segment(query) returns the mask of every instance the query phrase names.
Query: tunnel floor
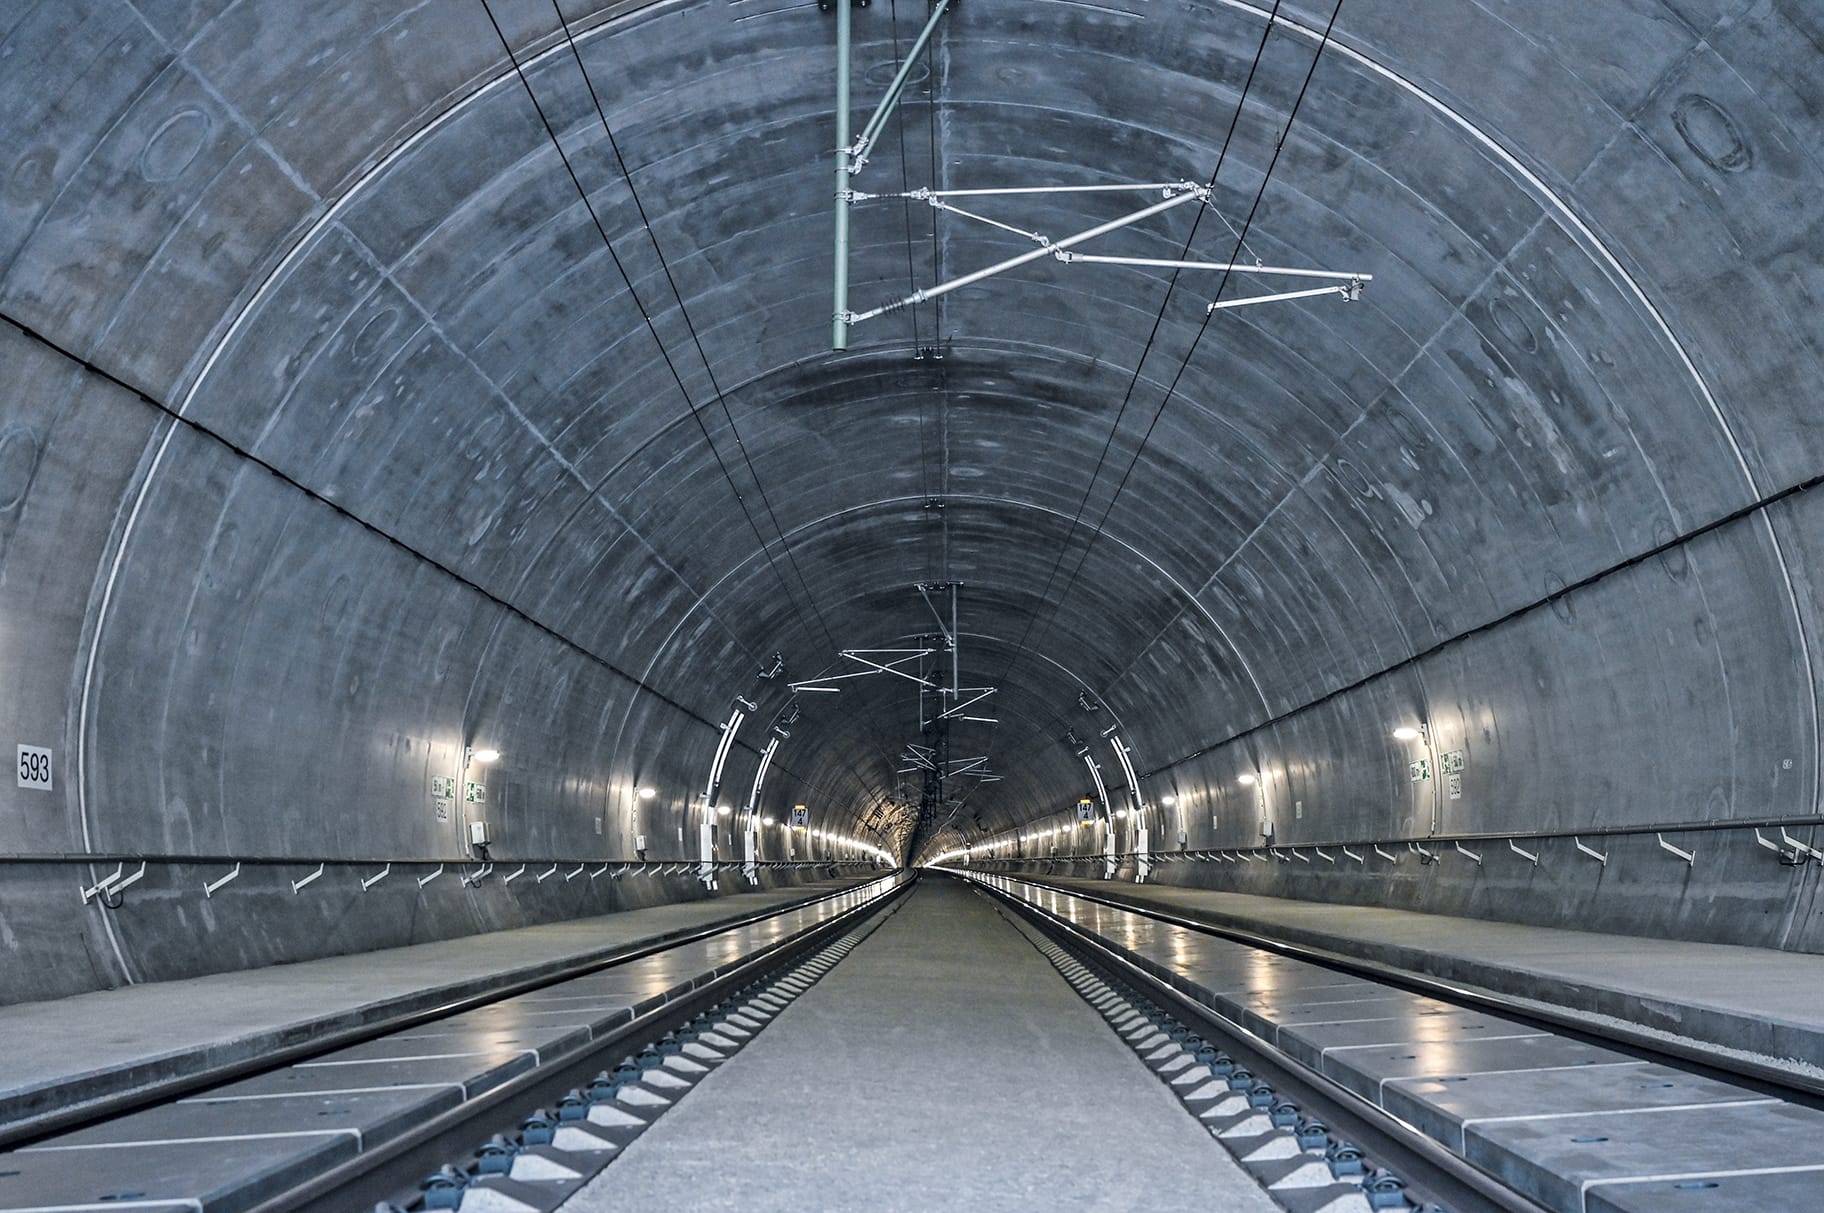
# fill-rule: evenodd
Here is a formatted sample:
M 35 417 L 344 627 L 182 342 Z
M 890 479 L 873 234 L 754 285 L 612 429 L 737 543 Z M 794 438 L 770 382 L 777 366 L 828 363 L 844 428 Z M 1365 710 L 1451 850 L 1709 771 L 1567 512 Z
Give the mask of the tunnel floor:
M 808 1208 L 930 1209 L 1187 1208 L 1248 1213 L 1278 1208 L 987 899 L 951 880 L 927 878 L 858 948 L 564 1207 L 572 1213 L 634 1207 L 797 1211 Z

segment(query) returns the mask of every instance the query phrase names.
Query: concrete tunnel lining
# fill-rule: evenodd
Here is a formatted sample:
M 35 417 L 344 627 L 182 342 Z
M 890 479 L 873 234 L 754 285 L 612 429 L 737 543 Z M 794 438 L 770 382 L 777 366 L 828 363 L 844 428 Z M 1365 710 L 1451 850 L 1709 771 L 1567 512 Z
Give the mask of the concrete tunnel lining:
M 1805 386 L 1817 382 L 1818 111 L 1803 52 L 1824 37 L 1802 4 L 1675 3 L 1513 15 L 1478 6 L 1346 5 L 1249 243 L 1274 262 L 1370 265 L 1377 279 L 1359 305 L 1251 309 L 1209 330 L 1145 448 L 1139 439 L 1201 318 L 1195 289 L 1153 276 L 1047 266 L 859 330 L 849 355 L 826 353 L 830 26 L 816 11 L 676 3 L 566 8 L 665 258 L 655 258 L 554 20 L 535 5 L 503 6 L 507 28 L 631 271 L 638 307 L 621 285 L 479 8 L 351 4 L 309 31 L 254 0 L 171 9 L 98 1 L 18 7 L 3 34 L 15 161 L 0 216 L 0 308 L 12 322 L 7 442 L 31 467 L 0 517 L 0 564 L 58 553 L 63 570 L 4 578 L 7 664 L 35 668 L 0 716 L 64 761 L 51 802 L 24 790 L 0 830 L 6 854 L 451 855 L 460 841 L 426 809 L 425 783 L 480 737 L 506 752 L 496 821 L 502 853 L 623 853 L 640 833 L 675 850 L 731 700 L 775 650 L 796 679 L 925 626 L 914 581 L 961 581 L 965 633 L 1045 644 L 1042 655 L 966 648 L 965 683 L 1005 682 L 991 753 L 1010 763 L 948 820 L 919 827 L 893 777 L 897 747 L 917 734 L 905 699 L 870 686 L 838 713 L 811 703 L 778 757 L 769 812 L 808 800 L 835 831 L 898 799 L 885 840 L 906 861 L 1059 823 L 1086 786 L 1064 730 L 1093 739 L 1112 717 L 1184 807 L 1153 845 L 1246 846 L 1264 806 L 1288 842 L 1422 833 L 1426 808 L 1389 729 L 1419 719 L 1468 762 L 1446 831 L 1551 830 L 1817 815 L 1815 504 L 1790 491 L 1820 465 Z M 1258 5 L 1212 0 L 1165 19 L 1145 5 L 958 5 L 904 111 L 910 184 L 1200 178 L 1210 169 L 1265 15 Z M 90 973 L 18 984 L 21 998 L 563 916 L 580 904 L 453 904 L 323 941 L 318 918 L 262 941 L 171 887 L 138 927 L 43 908 L 93 868 L 25 866 L 0 905 L 25 957 L 87 955 Z M 1249 888 L 1814 950 L 1811 879 L 1794 889 L 1733 833 L 1672 901 L 1647 865 L 1523 906 L 1448 871 L 1387 892 L 1308 872 L 1248 873 Z M 888 298 L 916 281 L 1005 257 L 1018 243 L 885 208 L 857 219 L 856 299 Z M 1329 9 L 1287 5 L 1217 186 L 1225 216 L 1248 202 Z M 1021 220 L 1060 233 L 1110 217 L 1112 203 L 1079 199 L 1034 208 Z M 1126 251 L 1173 256 L 1190 226 L 1182 213 L 1134 230 Z M 724 781 L 744 789 L 780 695 L 772 686 Z M 863 66 L 894 58 L 880 4 L 856 17 Z M 1108 520 L 1065 598 L 1035 595 L 1061 553 L 1066 577 L 1105 507 Z M 640 317 L 644 307 L 680 370 L 698 430 Z M 869 179 L 897 178 L 890 139 Z M 231 452 L 252 452 L 319 503 Z M 709 361 L 698 362 L 668 272 Z M 105 48 L 91 73 L 67 48 Z

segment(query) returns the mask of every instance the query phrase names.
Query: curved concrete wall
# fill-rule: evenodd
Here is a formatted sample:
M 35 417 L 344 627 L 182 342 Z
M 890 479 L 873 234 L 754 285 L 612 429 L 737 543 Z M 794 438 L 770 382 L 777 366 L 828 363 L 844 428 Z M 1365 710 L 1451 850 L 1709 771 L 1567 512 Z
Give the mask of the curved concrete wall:
M 460 809 L 439 820 L 428 789 L 472 741 L 507 753 L 487 781 L 499 855 L 624 857 L 637 833 L 673 854 L 735 694 L 765 694 L 724 781 L 743 792 L 784 688 L 755 674 L 778 651 L 794 678 L 840 668 L 839 649 L 899 645 L 931 628 L 914 581 L 962 582 L 965 683 L 999 685 L 998 726 L 957 734 L 1006 776 L 922 825 L 906 809 L 894 759 L 918 729 L 905 689 L 876 683 L 800 705 L 766 807 L 811 802 L 823 824 L 922 855 L 1052 818 L 1087 788 L 1065 736 L 1120 726 L 1153 800 L 1176 789 L 1190 847 L 1240 844 L 1257 812 L 1235 776 L 1258 770 L 1283 840 L 1424 835 L 1432 823 L 1391 727 L 1422 720 L 1466 759 L 1463 797 L 1442 806 L 1446 834 L 1817 815 L 1817 506 L 1791 491 L 1818 475 L 1824 172 L 1817 12 L 1774 0 L 1639 0 L 1527 8 L 1351 1 L 1273 164 L 1328 10 L 1295 3 L 1268 41 L 1213 194 L 1235 224 L 1274 165 L 1248 247 L 1267 261 L 1372 270 L 1362 303 L 1243 309 L 1203 328 L 1206 287 L 1153 274 L 1044 263 L 860 328 L 847 355 L 826 353 L 831 24 L 808 6 L 567 2 L 575 55 L 545 5 L 495 3 L 524 86 L 479 4 L 57 1 L 0 9 L 0 656 L 0 738 L 56 749 L 56 791 L 0 788 L 0 856 L 427 857 L 460 855 Z M 1160 5 L 959 5 L 903 111 L 906 185 L 1208 179 L 1260 41 L 1266 6 L 1230 0 Z M 583 903 L 430 887 L 412 910 L 338 894 L 303 912 L 285 883 L 235 918 L 174 876 L 138 919 L 74 899 L 111 866 L 8 863 L 0 887 L 0 956 L 43 994 L 581 912 Z M 1729 835 L 1689 869 L 1619 854 L 1588 886 L 1440 867 L 1389 883 L 1329 872 L 1251 871 L 1278 891 L 1811 948 L 1812 877 Z M 853 298 L 864 305 L 1027 247 L 1004 234 L 875 202 L 858 211 Z M 1182 209 L 1130 231 L 1122 253 L 1229 255 L 1222 225 Z M 873 98 L 922 5 L 858 13 L 858 98 Z M 1114 216 L 1125 203 L 1085 194 L 1008 213 L 1055 236 Z M 866 188 L 899 186 L 897 129 Z M 549 120 L 590 198 L 586 208 L 545 132 Z M 580 56 L 615 134 L 611 145 L 577 66 Z

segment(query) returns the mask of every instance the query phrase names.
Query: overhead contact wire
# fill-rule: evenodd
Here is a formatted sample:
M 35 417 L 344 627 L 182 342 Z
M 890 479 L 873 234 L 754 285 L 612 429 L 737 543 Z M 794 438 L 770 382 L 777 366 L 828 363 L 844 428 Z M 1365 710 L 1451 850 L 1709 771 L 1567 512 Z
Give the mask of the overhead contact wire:
M 633 302 L 638 309 L 663 362 L 683 397 L 690 415 L 697 425 L 723 477 L 728 484 L 789 601 L 799 610 L 789 584 L 774 562 L 770 548 L 719 450 L 716 446 L 651 315 L 639 297 L 637 291 L 568 155 L 564 151 L 548 115 L 532 87 L 520 62 L 496 17 L 489 0 L 479 0 L 512 67 L 534 108 L 552 146 L 556 151 Z
M 1075 566 L 1060 599 L 1066 597 L 1073 588 L 1096 540 L 1101 536 L 1114 507 L 1146 449 L 1159 422 L 1176 395 L 1179 385 L 1216 313 L 1209 309 L 1205 314 L 1179 367 L 1169 384 L 1151 420 Z M 1229 260 L 1232 265 L 1238 257 L 1261 205 L 1292 128 L 1329 41 L 1344 0 L 1337 1 L 1278 140 L 1253 202 L 1237 236 L 1235 249 Z M 1225 270 L 1213 296 L 1213 301 L 1219 301 L 1232 276 L 1230 271 Z
M 804 592 L 832 649 L 837 647 L 812 590 L 798 563 L 733 418 L 724 394 L 652 225 L 593 82 L 584 63 L 570 27 L 557 0 L 552 0 L 552 6 L 592 102 L 648 239 L 692 341 L 749 475 L 778 536 L 781 548 Z
M 773 508 L 730 410 L 725 397 L 664 253 L 648 214 L 641 200 L 629 167 L 605 112 L 605 108 L 582 58 L 570 26 L 557 0 L 552 0 L 552 6 L 565 36 L 566 44 L 572 55 L 589 95 L 609 145 L 657 260 L 689 333 L 694 347 L 702 364 L 745 466 L 761 499 L 767 515 L 779 537 L 780 546 L 817 619 L 818 625 L 831 649 L 839 648 L 814 594 L 796 559 L 789 542 Z M 750 514 L 749 521 L 776 576 L 787 591 L 787 597 L 801 623 L 808 623 L 773 561 L 767 544 Z M 850 776 L 864 784 L 868 782 L 858 769 L 850 767 Z M 705 429 L 705 441 L 710 441 Z M 686 401 L 691 399 L 685 391 Z M 627 287 L 632 291 L 630 280 Z M 741 494 L 736 490 L 738 501 Z M 716 450 L 712 441 L 711 450 Z
M 1116 415 L 1063 541 L 1038 597 L 1038 603 L 1030 613 L 1014 652 L 1003 668 L 999 683 L 1005 683 L 1025 654 L 1041 611 L 1077 533 L 1126 414 L 1129 409 L 1145 366 L 1155 346 L 1182 270 L 1173 269 L 1158 310 Z M 1242 113 L 1253 86 L 1283 0 L 1274 0 L 1222 142 L 1215 165 L 1209 177 L 1206 188 L 1213 192 L 1232 145 Z M 1214 209 L 1214 202 L 1209 202 L 1198 210 L 1179 259 L 1188 260 L 1206 210 Z M 1064 594 L 1074 585 L 1075 573 Z

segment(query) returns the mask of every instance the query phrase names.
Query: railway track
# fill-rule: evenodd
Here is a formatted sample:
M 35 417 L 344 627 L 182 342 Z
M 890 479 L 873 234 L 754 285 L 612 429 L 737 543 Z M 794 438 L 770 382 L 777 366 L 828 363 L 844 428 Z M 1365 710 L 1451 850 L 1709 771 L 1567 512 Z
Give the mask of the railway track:
M 1487 1213 L 1710 1213 L 1824 1208 L 1824 1110 L 1805 1073 L 1781 1084 L 1777 1064 L 1654 1050 L 1632 1036 L 1546 1019 L 1500 997 L 1305 949 L 1042 881 L 961 873 L 992 900 L 1224 1148 L 1290 1213 L 1352 1213 L 1380 1209 Z M 0 1213 L 84 1213 L 109 1209 L 201 1213 L 459 1209 L 474 1213 L 539 1213 L 557 1208 L 847 954 L 913 884 L 902 874 L 430 1012 L 416 1013 L 252 1070 L 47 1132 L 0 1155 Z
M 1724 1210 L 1807 1211 L 1824 1207 L 1824 1112 L 1810 1075 L 1769 1062 L 1706 1054 L 1688 1043 L 1659 1049 L 1633 1032 L 1541 1019 L 1533 1006 L 1344 958 L 1325 956 L 1033 879 L 966 874 L 1048 937 L 1054 963 L 1282 1204 L 1297 1211 L 1425 1208 L 1567 1213 L 1720 1213 Z
M 698 1043 L 705 1011 L 762 1016 L 778 995 L 766 987 L 903 893 L 909 878 L 898 874 L 759 916 L 429 1012 L 400 1017 L 302 1054 L 295 1048 L 265 1066 L 238 1065 L 234 1077 L 203 1089 L 175 1089 L 142 1106 L 103 1110 L 0 1152 L 0 1212 L 42 1213 L 130 1209 L 153 1213 L 296 1213 L 307 1210 L 458 1207 L 447 1194 L 485 1171 L 483 1156 L 499 1156 L 498 1140 L 513 1140 L 521 1177 L 540 1175 L 547 1193 L 561 1190 L 563 1173 L 583 1177 L 588 1154 L 609 1154 L 628 1137 L 626 1124 L 596 1127 L 608 1148 L 519 1150 L 530 1121 L 558 1108 L 575 1091 L 612 1099 L 631 1083 L 622 1063 L 643 1074 L 646 1050 L 672 1073 L 685 1072 L 682 1033 Z M 467 1209 L 517 1210 L 531 1205 L 479 1191 Z M 737 1045 L 741 1023 L 725 1023 L 722 1040 Z

